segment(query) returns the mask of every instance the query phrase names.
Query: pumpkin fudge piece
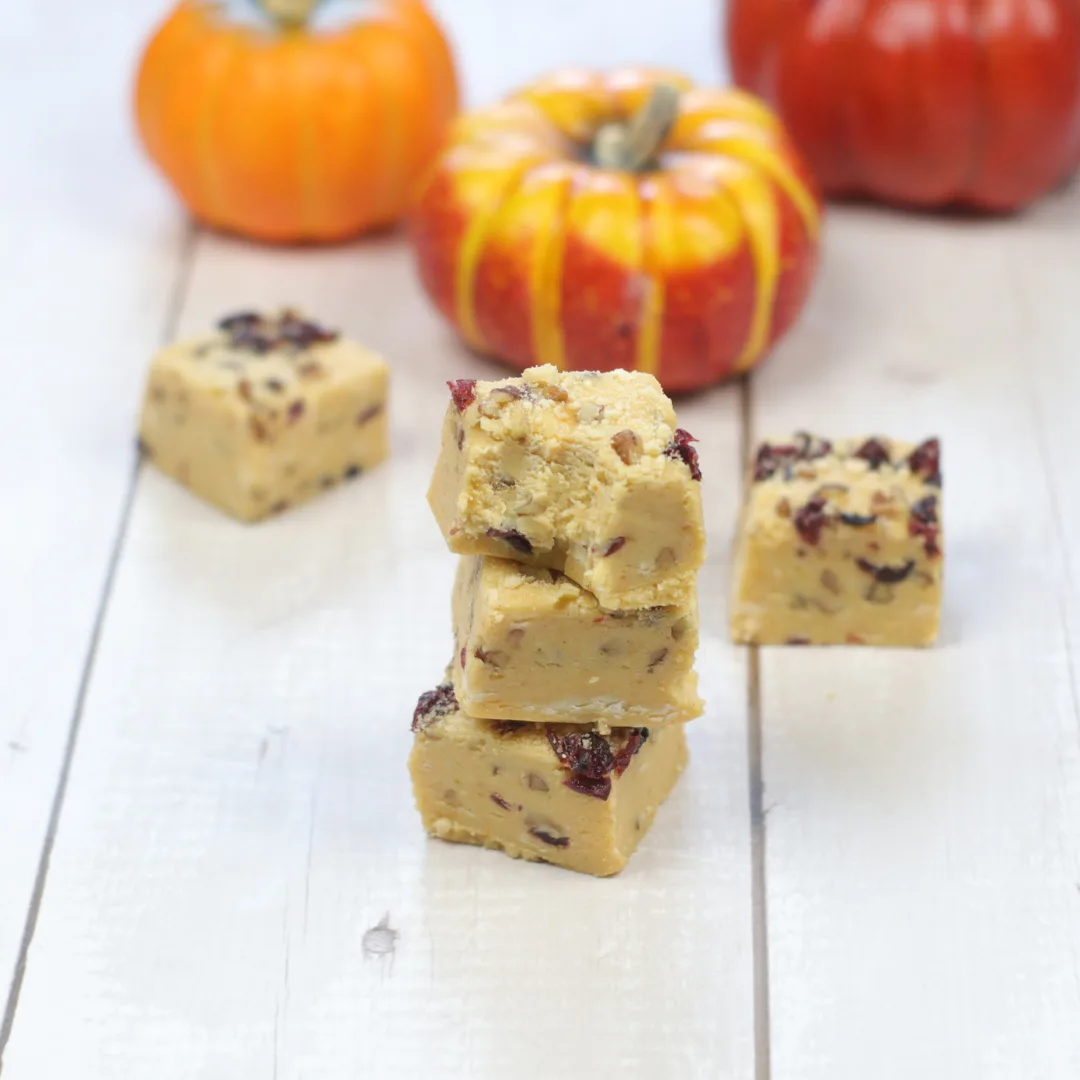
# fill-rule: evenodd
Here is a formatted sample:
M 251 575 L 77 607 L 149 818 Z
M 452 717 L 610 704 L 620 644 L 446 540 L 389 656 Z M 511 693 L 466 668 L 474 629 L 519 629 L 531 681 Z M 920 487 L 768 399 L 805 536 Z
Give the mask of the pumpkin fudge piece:
M 626 727 L 606 736 L 592 729 L 559 724 L 540 725 L 469 717 L 459 707 L 449 680 L 420 697 L 412 722 L 414 741 L 409 764 L 417 806 L 428 833 L 441 839 L 500 849 L 513 857 L 545 862 L 603 877 L 623 869 L 685 765 L 688 753 L 682 723 L 654 730 Z
M 557 721 L 597 725 L 600 731 L 623 726 L 654 726 L 693 719 L 702 712 L 693 663 L 699 637 L 696 596 L 682 606 L 602 612 L 595 597 L 558 571 L 486 556 L 465 556 L 460 559 L 453 597 L 453 617 L 457 663 L 451 667 L 456 698 L 470 716 L 544 723 Z
M 891 646 L 925 646 L 937 637 L 943 581 L 940 447 L 937 438 L 915 445 L 879 438 L 861 438 L 834 443 L 802 432 L 789 442 L 761 444 L 751 469 L 735 559 L 732 635 L 736 642 L 755 644 L 861 644 Z
M 445 415 L 441 449 L 428 499 L 450 549 L 459 554 L 493 555 L 560 570 L 594 595 L 606 611 L 687 604 L 705 553 L 698 460 L 691 435 L 676 427 L 672 405 L 653 376 L 635 372 L 561 372 L 549 365 L 526 370 L 523 376 L 489 383 L 463 379 L 450 384 L 452 400 Z
M 215 331 L 196 339 L 172 344 L 161 351 L 151 364 L 140 424 L 140 446 L 158 467 L 200 496 L 241 520 L 254 521 L 282 510 L 381 462 L 388 452 L 388 366 L 380 357 L 287 309 L 274 317 L 245 312 L 222 319 Z

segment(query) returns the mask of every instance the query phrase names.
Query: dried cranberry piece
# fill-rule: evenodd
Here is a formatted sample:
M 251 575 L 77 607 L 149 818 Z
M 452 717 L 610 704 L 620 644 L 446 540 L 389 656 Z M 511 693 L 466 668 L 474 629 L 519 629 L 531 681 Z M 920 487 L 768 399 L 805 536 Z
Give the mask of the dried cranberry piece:
M 305 410 L 305 403 L 301 398 L 292 402 L 289 406 L 287 412 L 287 418 L 289 422 L 296 422 L 303 414 Z
M 568 837 L 556 837 L 538 828 L 530 828 L 529 833 L 545 843 L 555 847 L 563 848 L 569 846 L 570 841 Z
M 491 538 L 502 540 L 515 550 L 525 555 L 530 555 L 534 552 L 531 542 L 519 531 L 511 529 L 499 529 L 489 528 L 486 535 Z
M 602 801 L 606 801 L 610 794 L 612 785 L 610 776 L 596 778 L 584 777 L 573 773 L 564 781 L 564 785 L 574 792 L 593 797 L 598 798 Z
M 827 520 L 824 510 L 828 502 L 823 496 L 815 495 L 795 513 L 793 520 L 795 528 L 806 543 L 815 545 L 819 542 L 822 529 Z
M 459 658 L 461 668 L 465 668 L 466 664 L 467 650 L 465 646 L 463 646 L 460 651 Z
M 573 732 L 562 737 L 548 729 L 547 734 L 549 742 L 560 764 L 570 772 L 570 776 L 564 781 L 564 785 L 579 793 L 606 800 L 611 792 L 610 774 L 615 766 L 615 759 L 607 739 L 595 732 Z
M 840 520 L 845 524 L 854 527 L 865 527 L 874 524 L 877 519 L 876 515 L 863 515 L 841 512 L 839 515 Z
M 549 729 L 547 733 L 548 740 L 560 764 L 574 772 L 593 778 L 599 778 L 609 774 L 615 764 L 610 745 L 605 737 L 595 732 L 573 732 L 561 736 Z
M 334 341 L 339 337 L 338 333 L 323 327 L 312 321 L 303 319 L 294 311 L 289 310 L 283 313 L 278 325 L 278 344 L 287 344 L 304 350 L 314 344 Z
M 786 644 L 792 646 L 806 646 L 810 644 L 809 638 L 802 636 L 793 636 L 786 639 Z
M 796 433 L 792 444 L 771 445 L 765 442 L 759 447 L 755 459 L 753 475 L 754 482 L 770 479 L 779 469 L 788 467 L 796 461 L 810 461 L 826 456 L 833 450 L 832 443 L 826 439 L 804 431 Z
M 515 808 L 497 793 L 490 793 L 490 799 L 501 808 L 507 811 L 511 811 Z
M 626 544 L 626 537 L 621 536 L 613 539 L 608 543 L 602 554 L 602 557 L 608 557 L 618 552 Z
M 940 548 L 937 543 L 939 532 L 937 509 L 937 496 L 931 495 L 925 497 L 914 504 L 909 511 L 908 531 L 910 536 L 923 538 L 926 556 L 933 558 L 940 555 Z
M 491 722 L 491 728 L 495 733 L 505 736 L 510 734 L 526 726 L 526 722 L 510 720 L 497 720 Z
M 874 438 L 869 438 L 854 452 L 853 457 L 866 461 L 871 470 L 878 470 L 882 465 L 890 463 L 890 455 L 888 449 L 881 440 Z
M 256 327 L 244 327 L 232 334 L 229 344 L 233 348 L 261 354 L 271 351 L 274 346 L 274 340 L 269 336 L 260 332 Z
M 315 324 L 307 323 L 306 326 L 314 328 L 314 342 L 319 343 L 327 343 L 335 341 L 340 337 L 340 332 Z
M 918 501 L 910 508 L 910 515 L 924 525 L 937 524 L 938 520 L 937 513 L 937 495 L 929 495 Z
M 475 400 L 475 393 L 476 379 L 460 379 L 447 382 L 454 405 L 459 413 L 464 412 Z
M 356 420 L 357 426 L 363 426 L 373 420 L 383 412 L 383 405 L 380 403 L 372 405 L 358 413 Z
M 421 695 L 414 712 L 411 727 L 413 733 L 421 732 L 432 723 L 458 710 L 458 705 L 452 684 L 445 681 L 434 689 Z
M 262 321 L 260 315 L 253 311 L 243 311 L 221 318 L 216 325 L 218 329 L 231 334 L 241 330 L 255 327 Z
M 649 737 L 649 731 L 646 727 L 627 729 L 625 742 L 613 753 L 616 775 L 621 777 L 631 760 L 641 748 Z
M 831 452 L 832 446 L 831 441 L 804 431 L 796 433 L 794 441 L 797 459 L 806 461 L 820 458 L 825 456 Z
M 940 441 L 936 438 L 930 438 L 921 443 L 911 454 L 907 460 L 908 466 L 912 472 L 922 475 L 926 483 L 933 486 L 941 487 L 940 460 Z
M 872 576 L 875 581 L 882 584 L 894 584 L 904 581 L 911 573 L 915 566 L 915 560 L 909 560 L 901 566 L 894 567 L 886 565 L 877 565 L 861 557 L 856 559 L 856 564 L 860 570 Z
M 702 478 L 697 451 L 689 444 L 698 441 L 684 429 L 679 428 L 675 430 L 673 439 L 664 450 L 665 456 L 674 459 L 681 459 L 688 467 L 693 480 L 700 481 Z
M 774 446 L 764 442 L 759 448 L 756 457 L 753 477 L 756 483 L 770 478 L 785 464 L 797 458 L 797 449 L 791 445 L 780 445 Z

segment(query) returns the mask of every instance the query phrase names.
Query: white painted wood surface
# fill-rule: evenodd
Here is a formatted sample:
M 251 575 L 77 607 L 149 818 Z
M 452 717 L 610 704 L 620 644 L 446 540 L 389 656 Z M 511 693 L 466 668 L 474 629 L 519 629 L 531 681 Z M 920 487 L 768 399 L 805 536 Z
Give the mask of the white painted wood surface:
M 397 239 L 319 252 L 274 252 L 199 234 L 186 281 L 185 224 L 137 156 L 125 125 L 127 82 L 137 43 L 159 10 L 151 0 L 103 5 L 65 4 L 66 19 L 22 4 L 0 24 L 5 99 L 36 103 L 9 113 L 0 168 L 0 308 L 7 334 L 9 411 L 0 438 L 11 469 L 0 551 L 0 985 L 11 988 L 0 1044 L 4 1080 L 387 1077 L 718 1077 L 790 1080 L 1074 1080 L 1080 1073 L 1080 490 L 1073 418 L 1080 403 L 1080 189 L 1060 194 L 1016 222 L 959 222 L 849 209 L 831 214 L 823 279 L 802 327 L 752 382 L 683 404 L 682 421 L 702 439 L 711 557 L 702 578 L 704 641 L 700 661 L 709 714 L 691 728 L 692 767 L 626 873 L 605 883 L 424 840 L 413 810 L 404 765 L 412 705 L 446 661 L 452 567 L 423 502 L 448 377 L 490 370 L 461 351 L 424 305 Z M 726 578 L 746 403 L 755 433 L 796 426 L 945 436 L 948 581 L 943 643 L 932 652 L 765 650 L 756 658 L 725 643 Z M 394 361 L 393 459 L 355 484 L 256 529 L 236 526 L 146 468 L 140 473 L 115 575 L 106 585 L 130 476 L 132 419 L 145 364 L 178 296 L 180 330 L 200 328 L 229 307 L 295 301 L 384 351 Z M 630 5 L 444 0 L 472 101 L 482 101 L 558 62 L 672 64 L 709 79 L 717 68 L 712 0 Z M 78 731 L 40 906 L 34 893 L 74 720 Z M 372 956 L 370 931 L 389 912 L 394 955 Z M 26 933 L 33 932 L 24 974 L 16 969 Z
M 180 329 L 206 325 L 229 295 L 240 307 L 294 300 L 384 351 L 394 359 L 393 459 L 361 481 L 257 529 L 237 526 L 151 471 L 144 471 L 99 653 L 40 920 L 5 1066 L 15 1078 L 43 1075 L 50 1066 L 92 1077 L 299 1076 L 497 1075 L 531 1063 L 537 1076 L 571 1075 L 576 1066 L 600 1074 L 614 1059 L 645 1075 L 663 1075 L 663 1058 L 699 1062 L 704 1075 L 751 1075 L 750 900 L 742 657 L 721 645 L 724 612 L 711 611 L 702 663 L 712 713 L 694 730 L 695 765 L 630 869 L 614 882 L 597 882 L 423 839 L 405 773 L 409 719 L 418 693 L 437 682 L 450 650 L 449 604 L 453 565 L 423 500 L 446 400 L 445 377 L 482 368 L 464 357 L 421 302 L 404 250 L 394 241 L 329 253 L 279 256 L 205 237 L 198 248 Z M 688 409 L 712 466 L 710 524 L 720 530 L 734 511 L 738 433 L 733 393 Z M 364 961 L 363 935 L 386 911 L 401 936 L 393 962 Z M 718 559 L 705 578 L 710 594 L 721 594 L 725 567 Z M 658 968 L 665 976 L 655 991 L 642 980 Z M 59 1015 L 67 1034 L 59 1047 L 52 1032 Z
M 1076 689 L 1080 512 L 1074 416 L 1080 403 L 1080 307 L 1080 189 L 1051 198 L 1024 220 L 996 223 L 905 218 L 867 209 L 833 215 L 822 287 L 799 336 L 754 380 L 754 427 L 762 433 L 804 424 L 838 434 L 889 433 L 918 439 L 939 432 L 943 440 L 946 600 L 940 646 L 926 652 L 762 649 L 761 682 L 773 1076 L 811 1080 L 871 1076 L 878 1080 L 942 1077 L 988 1080 L 1080 1077 L 1080 732 Z
M 5 106 L 0 155 L 0 299 L 4 385 L 0 439 L 6 475 L 0 519 L 0 854 L 0 984 L 6 988 L 16 964 L 97 615 L 134 457 L 131 419 L 147 354 L 160 342 L 180 264 L 186 227 L 137 157 L 127 129 L 126 72 L 139 28 L 121 9 L 75 4 L 64 17 L 18 4 L 0 18 L 0 94 Z

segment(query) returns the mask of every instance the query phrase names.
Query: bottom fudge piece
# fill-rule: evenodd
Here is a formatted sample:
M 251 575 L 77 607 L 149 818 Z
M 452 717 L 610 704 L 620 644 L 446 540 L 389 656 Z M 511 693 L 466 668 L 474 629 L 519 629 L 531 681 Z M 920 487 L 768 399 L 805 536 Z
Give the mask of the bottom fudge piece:
M 140 424 L 140 447 L 156 466 L 199 496 L 243 521 L 254 521 L 282 511 L 380 463 L 388 453 L 387 405 L 389 370 L 385 360 L 288 309 L 274 316 L 246 312 L 223 318 L 214 332 L 163 348 L 151 365 Z
M 875 437 L 833 442 L 802 432 L 787 442 L 761 444 L 753 463 L 737 546 L 731 631 L 735 641 L 749 644 L 923 646 L 933 643 L 938 633 L 943 577 L 940 446 L 937 438 L 915 445 Z
M 622 728 L 606 736 L 588 728 L 561 724 L 544 725 L 472 718 L 460 711 L 450 682 L 421 696 L 413 720 L 414 744 L 409 763 L 417 806 L 427 832 L 441 839 L 500 849 L 513 857 L 547 862 L 584 873 L 607 877 L 622 870 L 650 825 L 658 807 L 672 789 L 687 760 L 684 724 L 675 724 L 658 729 Z

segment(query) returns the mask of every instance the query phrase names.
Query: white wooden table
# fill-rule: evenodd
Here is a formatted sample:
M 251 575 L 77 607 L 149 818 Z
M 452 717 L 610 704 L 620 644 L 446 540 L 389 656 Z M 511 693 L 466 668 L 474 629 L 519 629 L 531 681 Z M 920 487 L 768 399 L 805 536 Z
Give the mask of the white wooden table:
M 989 222 L 904 217 L 870 209 L 831 212 L 822 279 L 801 328 L 747 385 L 722 388 L 682 405 L 682 420 L 701 440 L 712 554 L 702 577 L 705 629 L 700 664 L 709 713 L 691 728 L 692 766 L 626 873 L 603 882 L 423 838 L 404 771 L 412 706 L 446 661 L 452 564 L 423 502 L 449 377 L 491 370 L 464 354 L 424 305 L 400 241 L 389 238 L 328 251 L 271 252 L 192 230 L 133 147 L 126 100 L 136 47 L 160 10 L 154 0 L 11 5 L 0 25 L 3 148 L 0 159 L 3 492 L 0 567 L 0 1051 L 4 1080 L 612 1077 L 807 1080 L 1077 1080 L 1080 1070 L 1080 188 L 1052 196 L 1021 220 Z M 945 439 L 948 595 L 941 645 L 931 651 L 739 650 L 726 643 L 726 580 L 743 445 L 751 434 L 797 427 Z M 237 526 L 134 460 L 132 430 L 145 364 L 158 343 L 237 307 L 294 301 L 385 352 L 394 362 L 393 460 L 358 483 L 256 529 Z M 714 7 L 709 0 L 524 4 L 444 0 L 474 102 L 558 63 L 647 60 L 718 78 Z M 370 932 L 387 913 L 396 936 Z

